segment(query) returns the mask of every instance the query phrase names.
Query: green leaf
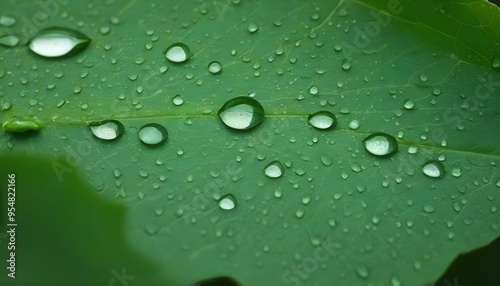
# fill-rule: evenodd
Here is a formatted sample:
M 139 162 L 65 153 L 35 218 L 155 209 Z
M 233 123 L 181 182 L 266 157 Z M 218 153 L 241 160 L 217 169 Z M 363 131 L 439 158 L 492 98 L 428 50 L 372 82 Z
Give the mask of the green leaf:
M 131 282 L 137 285 L 164 285 L 166 281 L 159 267 L 131 248 L 124 234 L 125 209 L 123 205 L 106 200 L 99 196 L 87 182 L 83 181 L 80 175 L 73 170 L 60 181 L 52 169 L 67 164 L 64 158 L 56 159 L 44 156 L 34 156 L 15 154 L 2 154 L 1 159 L 0 174 L 3 179 L 1 198 L 2 208 L 1 249 L 2 259 L 2 274 L 0 278 L 2 285 L 40 285 L 41 281 L 53 285 L 114 285 Z
M 226 1 L 156 1 L 145 3 L 132 0 L 91 4 L 83 2 L 36 4 L 28 2 L 0 4 L 18 20 L 14 25 L 0 28 L 0 34 L 22 34 L 27 39 L 50 25 L 78 30 L 93 40 L 85 50 L 67 59 L 45 59 L 31 55 L 25 46 L 0 49 L 0 84 L 1 122 L 17 118 L 37 118 L 42 129 L 25 133 L 1 133 L 0 142 L 3 152 L 32 151 L 66 158 L 52 173 L 62 181 L 80 168 L 100 196 L 126 204 L 128 212 L 125 227 L 126 237 L 145 255 L 159 259 L 161 267 L 177 275 L 181 285 L 220 276 L 231 276 L 244 285 L 425 285 L 437 279 L 457 255 L 484 246 L 500 235 L 498 206 L 500 182 L 499 173 L 500 74 L 493 67 L 493 56 L 499 54 L 499 9 L 487 2 L 441 1 Z M 249 130 L 231 130 L 216 115 L 226 101 L 249 94 L 264 107 L 265 120 Z M 393 136 L 399 144 L 396 154 L 378 158 L 366 151 L 362 141 L 375 132 Z M 125 133 L 118 139 L 106 141 L 94 137 L 87 124 L 115 119 L 124 125 Z M 160 145 L 145 145 L 139 138 L 139 129 L 152 122 L 166 127 L 169 137 Z M 309 116 L 322 110 L 334 113 L 337 121 L 334 130 L 318 130 L 307 123 Z M 187 45 L 190 57 L 186 62 L 172 63 L 165 56 L 165 50 L 175 42 Z M 423 175 L 422 166 L 431 159 L 443 164 L 445 172 L 440 179 Z M 285 167 L 282 176 L 267 178 L 263 169 L 277 159 Z M 223 70 L 211 73 L 208 66 L 218 60 Z M 35 20 L 41 10 L 47 15 L 45 23 Z M 220 198 L 237 200 L 230 204 Z

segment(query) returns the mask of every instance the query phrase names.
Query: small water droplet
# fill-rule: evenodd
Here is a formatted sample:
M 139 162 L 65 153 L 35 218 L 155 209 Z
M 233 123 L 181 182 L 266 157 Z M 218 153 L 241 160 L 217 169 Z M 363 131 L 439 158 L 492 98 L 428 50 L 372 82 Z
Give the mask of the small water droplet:
M 445 172 L 445 169 L 442 163 L 438 161 L 434 160 L 430 160 L 425 163 L 422 168 L 422 172 L 429 177 L 438 178 L 443 176 Z
M 328 129 L 333 129 L 336 125 L 337 121 L 336 116 L 332 113 L 328 111 L 320 111 L 313 114 L 312 114 L 308 117 L 308 121 L 309 125 L 310 125 L 317 129 L 327 130 Z
M 431 205 L 426 205 L 421 209 L 425 210 L 423 211 L 427 213 L 431 213 L 435 212 L 435 207 Z
M 100 139 L 105 140 L 113 140 L 119 137 L 123 134 L 125 130 L 123 125 L 121 122 L 114 120 L 104 120 L 106 121 L 90 123 L 89 125 L 90 129 L 94 136 Z
M 259 26 L 258 28 L 257 24 L 253 23 L 250 23 L 247 28 L 247 31 L 250 33 L 254 33 L 258 31 L 259 30 Z
M 452 169 L 451 172 L 452 176 L 456 177 L 457 178 L 461 176 L 462 172 L 460 168 L 456 167 Z
M 415 103 L 412 99 L 408 99 L 406 100 L 405 100 L 403 105 L 405 109 L 410 110 L 414 109 L 415 107 Z
M 172 102 L 175 106 L 179 106 L 183 104 L 184 102 L 183 97 L 180 95 L 176 95 L 173 99 L 172 97 Z
M 308 90 L 309 94 L 313 95 L 317 95 L 319 92 L 319 88 L 315 85 L 311 86 L 310 86 Z
M 264 171 L 265 175 L 270 178 L 278 178 L 282 176 L 284 172 L 284 168 L 280 161 L 275 160 L 275 161 L 270 162 L 269 164 L 265 166 Z
M 168 135 L 168 133 L 165 127 L 159 124 L 155 123 L 150 123 L 141 127 L 139 133 L 139 137 L 142 142 L 149 145 L 155 145 L 159 144 L 163 142 L 167 139 Z
M 0 37 L 0 45 L 2 45 L 8 47 L 14 47 L 20 42 L 20 38 L 16 35 L 9 34 L 11 35 L 4 35 Z
M 174 63 L 181 63 L 189 60 L 191 56 L 189 47 L 186 45 L 182 43 L 174 43 L 167 48 L 164 53 L 166 58 L 170 61 Z
M 351 61 L 349 59 L 345 58 L 346 59 L 343 59 L 342 64 L 342 68 L 345 72 L 346 71 L 350 70 L 351 66 Z
M 426 82 L 428 80 L 428 76 L 424 74 L 422 74 L 420 75 L 420 79 L 422 82 Z
M 362 265 L 361 265 L 357 267 L 356 268 L 356 272 L 359 277 L 365 279 L 369 276 L 369 270 L 366 266 Z
M 500 53 L 499 55 L 495 55 L 492 60 L 492 67 L 495 69 L 500 70 Z
M 219 207 L 224 210 L 232 210 L 237 207 L 237 202 L 235 196 L 231 194 L 226 194 L 221 197 L 218 202 L 219 203 Z
M 331 166 L 333 163 L 333 159 L 329 156 L 325 154 L 321 155 L 321 161 L 323 165 L 327 166 Z
M 29 118 L 12 117 L 12 118 L 6 121 L 2 124 L 2 129 L 6 132 L 13 132 L 17 133 L 31 131 L 36 131 L 41 129 L 43 125 L 36 117 L 30 118 Z
M 398 149 L 398 144 L 395 138 L 389 134 L 383 133 L 374 133 L 363 140 L 364 145 L 366 150 L 372 154 L 378 156 L 388 156 L 394 154 Z
M 225 125 L 231 128 L 239 130 L 245 130 L 249 129 L 258 125 L 263 121 L 265 117 L 265 113 L 263 108 L 261 104 L 256 100 L 252 98 L 248 97 L 236 97 L 226 102 L 221 108 L 218 112 L 218 116 Z
M 16 23 L 16 19 L 8 16 L 3 16 L 5 15 L 1 16 L 0 17 L 0 25 L 5 26 L 3 27 L 8 27 L 14 25 Z
M 50 27 L 40 31 L 28 43 L 30 50 L 39 55 L 45 57 L 60 57 L 78 53 L 87 47 L 92 40 L 82 33 L 78 31 L 62 27 Z
M 358 120 L 352 120 L 351 122 L 350 120 L 349 127 L 350 129 L 355 130 L 359 128 L 360 124 Z
M 434 87 L 432 91 L 432 94 L 436 96 L 439 96 L 441 93 L 441 89 L 438 87 Z
M 222 66 L 220 62 L 216 61 L 213 61 L 209 63 L 208 67 L 208 71 L 212 74 L 217 74 L 221 72 L 222 70 Z

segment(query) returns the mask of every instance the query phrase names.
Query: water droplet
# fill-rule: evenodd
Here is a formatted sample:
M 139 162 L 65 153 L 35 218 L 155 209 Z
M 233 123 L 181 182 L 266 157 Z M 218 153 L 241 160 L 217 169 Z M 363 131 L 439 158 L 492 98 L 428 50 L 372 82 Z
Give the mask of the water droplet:
M 284 172 L 284 168 L 282 164 L 278 161 L 276 160 L 271 162 L 264 168 L 264 172 L 267 177 L 272 178 L 278 178 L 282 176 Z
M 183 97 L 180 95 L 176 95 L 173 99 L 172 97 L 172 102 L 175 106 L 179 106 L 183 104 L 184 102 Z
M 13 47 L 17 45 L 20 41 L 20 38 L 16 35 L 5 35 L 0 37 L 0 45 L 2 45 L 8 47 Z
M 308 117 L 308 123 L 315 128 L 324 130 L 329 129 L 333 129 L 336 125 L 337 121 L 336 116 L 332 113 L 328 111 L 320 111 L 313 114 Z
M 342 64 L 342 68 L 345 72 L 346 71 L 350 70 L 351 66 L 351 62 L 350 60 L 345 58 L 346 59 L 343 59 Z
M 190 50 L 188 46 L 182 43 L 174 43 L 167 48 L 164 53 L 166 58 L 170 61 L 176 63 L 181 63 L 186 61 L 190 59 Z
M 49 27 L 36 34 L 28 43 L 30 50 L 39 55 L 45 57 L 60 57 L 77 53 L 81 51 L 87 47 L 92 40 L 82 33 L 74 30 L 62 27 Z
M 369 270 L 366 266 L 362 265 L 361 265 L 357 267 L 356 268 L 356 272 L 359 277 L 365 279 L 369 276 Z
M 246 130 L 256 126 L 260 124 L 264 120 L 265 116 L 264 110 L 261 104 L 256 100 L 252 98 L 248 97 L 236 97 L 226 102 L 221 108 L 218 112 L 218 116 L 225 125 L 231 128 L 239 130 Z
M 123 134 L 125 130 L 123 125 L 121 122 L 114 120 L 104 120 L 106 121 L 90 123 L 89 125 L 90 129 L 94 136 L 100 139 L 105 140 L 113 140 L 119 138 Z
M 219 202 L 219 207 L 224 210 L 232 210 L 237 207 L 237 204 L 235 196 L 231 194 L 226 194 L 221 197 L 218 202 Z
M 0 16 L 0 25 L 5 26 L 3 27 L 8 27 L 14 25 L 16 23 L 16 19 L 8 16 Z
M 431 205 L 426 205 L 421 209 L 425 210 L 423 211 L 427 213 L 431 213 L 435 212 L 435 207 Z
M 36 117 L 30 118 L 26 118 L 14 117 L 2 123 L 2 129 L 6 132 L 13 132 L 20 133 L 18 132 L 36 131 L 41 129 L 43 125 L 42 124 Z
M 434 87 L 432 91 L 432 94 L 436 96 L 439 96 L 441 93 L 441 89 L 438 87 Z
M 461 176 L 462 172 L 460 168 L 456 167 L 452 169 L 451 172 L 452 176 L 456 177 L 457 178 Z
M 309 94 L 313 95 L 317 95 L 319 92 L 319 88 L 317 86 L 313 85 L 314 86 L 310 86 L 308 90 Z
M 405 101 L 403 105 L 405 109 L 410 110 L 414 109 L 415 105 L 415 103 L 412 99 L 409 99 L 405 100 Z
M 360 124 L 358 120 L 352 120 L 351 122 L 350 120 L 349 127 L 350 129 L 355 130 L 359 128 Z
M 155 123 L 150 123 L 141 127 L 139 133 L 139 137 L 142 142 L 149 145 L 155 145 L 159 144 L 163 142 L 167 139 L 168 135 L 166 128 L 159 124 Z
M 434 160 L 430 160 L 424 164 L 422 168 L 422 172 L 429 177 L 438 178 L 443 176 L 445 172 L 444 166 L 441 162 Z
M 333 163 L 333 159 L 329 156 L 325 154 L 321 155 L 321 161 L 323 165 L 327 166 L 331 166 Z
M 428 80 L 428 76 L 424 74 L 422 74 L 420 75 L 420 79 L 422 82 L 426 82 Z
M 247 31 L 250 33 L 254 33 L 258 31 L 259 29 L 259 27 L 254 23 L 250 23 L 247 28 Z
M 222 70 L 222 66 L 220 62 L 217 61 L 213 61 L 209 63 L 208 67 L 208 71 L 213 74 L 217 74 L 221 72 Z
M 495 55 L 492 60 L 492 67 L 495 69 L 500 70 L 500 53 L 499 55 Z
M 398 144 L 395 138 L 389 134 L 383 133 L 374 133 L 363 140 L 364 145 L 367 151 L 374 155 L 379 156 L 386 156 L 394 154 L 398 149 Z

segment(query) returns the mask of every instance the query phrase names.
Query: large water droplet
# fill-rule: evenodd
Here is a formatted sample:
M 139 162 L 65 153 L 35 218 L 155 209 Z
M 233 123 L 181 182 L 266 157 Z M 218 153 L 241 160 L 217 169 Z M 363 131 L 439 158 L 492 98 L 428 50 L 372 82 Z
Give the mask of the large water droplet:
M 264 168 L 264 172 L 267 177 L 272 178 L 278 178 L 282 176 L 284 172 L 284 168 L 282 164 L 278 161 L 276 160 L 271 162 Z
M 231 194 L 225 194 L 227 195 L 223 195 L 219 200 L 219 207 L 224 210 L 231 210 L 237 207 L 237 202 L 235 196 Z
M 222 70 L 222 66 L 220 62 L 217 61 L 213 61 L 209 63 L 208 67 L 208 71 L 213 74 L 217 74 L 221 72 Z
M 219 117 L 225 125 L 231 128 L 239 130 L 246 130 L 256 126 L 264 120 L 265 116 L 264 110 L 261 104 L 256 100 L 252 98 L 248 97 L 236 97 L 226 102 L 221 108 L 218 112 Z
M 181 95 L 177 95 L 172 99 L 172 103 L 177 106 L 179 106 L 183 104 L 184 102 L 184 100 L 182 96 Z
M 150 123 L 141 127 L 139 133 L 139 137 L 142 142 L 149 145 L 155 145 L 159 144 L 163 142 L 167 139 L 168 135 L 168 133 L 165 127 L 159 124 L 155 123 Z
M 16 19 L 8 16 L 0 16 L 0 25 L 5 26 L 3 27 L 8 27 L 14 25 L 16 23 Z
M 333 129 L 336 125 L 337 121 L 336 116 L 332 113 L 328 111 L 320 111 L 313 114 L 308 117 L 308 123 L 312 126 L 318 129 L 322 129 L 324 130 L 329 129 Z
M 13 132 L 20 133 L 18 132 L 36 131 L 42 128 L 42 123 L 36 118 L 35 117 L 31 118 L 24 118 L 14 117 L 2 123 L 2 129 L 6 132 Z
M 438 161 L 434 160 L 430 160 L 425 163 L 422 168 L 422 172 L 429 177 L 438 178 L 443 176 L 445 172 L 445 169 L 442 163 Z
M 386 156 L 394 154 L 398 149 L 398 144 L 395 138 L 389 134 L 383 133 L 374 133 L 363 140 L 364 145 L 367 151 L 374 155 L 379 156 Z
M 125 130 L 123 125 L 121 122 L 114 120 L 104 120 L 106 121 L 91 123 L 89 125 L 90 129 L 94 136 L 95 136 L 100 139 L 105 140 L 112 140 L 116 139 L 121 136 L 124 132 Z
M 75 30 L 62 27 L 50 27 L 41 31 L 32 38 L 28 43 L 30 50 L 39 55 L 45 57 L 60 57 L 77 53 L 86 48 L 91 41 L 92 40 L 82 33 Z
M 174 43 L 165 50 L 165 55 L 168 60 L 175 63 L 181 63 L 186 61 L 190 59 L 190 50 L 188 46 L 182 43 Z

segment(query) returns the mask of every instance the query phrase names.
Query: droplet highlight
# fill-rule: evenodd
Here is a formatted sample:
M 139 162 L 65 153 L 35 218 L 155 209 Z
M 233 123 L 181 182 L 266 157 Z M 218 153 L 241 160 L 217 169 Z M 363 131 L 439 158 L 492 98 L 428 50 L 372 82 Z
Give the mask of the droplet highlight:
M 336 126 L 337 121 L 336 116 L 332 113 L 328 111 L 320 111 L 310 115 L 308 118 L 308 124 L 317 129 L 325 130 L 332 129 Z
M 232 210 L 236 208 L 237 206 L 237 202 L 235 196 L 231 194 L 226 194 L 221 197 L 218 202 L 219 203 L 219 207 L 224 210 Z
M 114 120 L 106 120 L 101 122 L 91 123 L 89 125 L 91 131 L 94 136 L 100 139 L 105 140 L 113 140 L 118 138 L 123 134 L 125 130 L 123 125 L 121 122 Z
M 425 163 L 422 168 L 422 171 L 426 176 L 434 178 L 439 178 L 443 176 L 444 176 L 445 170 L 445 169 L 442 163 L 438 161 L 434 160 L 430 160 Z
M 165 53 L 165 57 L 170 61 L 174 63 L 180 63 L 188 61 L 190 58 L 190 50 L 188 46 L 182 43 L 174 43 L 167 48 L 164 53 Z
M 281 162 L 276 160 L 269 163 L 269 164 L 265 166 L 264 171 L 265 175 L 270 178 L 278 178 L 282 176 L 284 172 L 284 168 Z

